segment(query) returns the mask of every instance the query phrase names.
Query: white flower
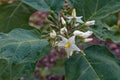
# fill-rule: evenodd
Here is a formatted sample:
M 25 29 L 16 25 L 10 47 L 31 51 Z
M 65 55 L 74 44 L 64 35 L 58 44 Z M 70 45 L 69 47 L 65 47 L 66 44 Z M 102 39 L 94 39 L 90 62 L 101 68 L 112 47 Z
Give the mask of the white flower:
M 87 26 L 90 26 L 95 24 L 95 20 L 91 20 L 93 21 L 88 21 L 84 24 Z
M 75 36 L 73 36 L 68 39 L 62 36 L 60 36 L 62 40 L 63 41 L 61 41 L 57 44 L 59 48 L 60 47 L 64 47 L 67 54 L 68 59 L 69 57 L 70 56 L 71 56 L 73 51 L 80 51 L 80 49 L 76 46 L 75 41 Z
M 60 33 L 63 35 L 64 35 L 68 32 L 67 31 L 66 27 L 64 27 L 60 29 Z
M 93 38 L 86 38 L 85 37 L 84 42 L 89 42 L 93 40 Z
M 50 32 L 50 37 L 53 38 L 55 38 L 57 34 L 56 33 L 53 29 L 51 33 Z
M 76 30 L 73 32 L 74 36 L 79 36 L 85 38 L 87 38 L 92 35 L 93 32 L 91 31 L 84 32 L 77 30 Z
M 66 25 L 66 23 L 63 17 L 61 17 L 61 21 L 63 25 Z
M 82 16 L 78 17 L 74 17 L 70 16 L 71 17 L 66 17 L 68 18 L 68 22 L 69 22 L 74 18 L 75 18 L 77 23 L 84 23 L 81 18 L 82 18 Z
M 66 18 L 68 18 L 68 22 L 69 22 L 73 19 L 75 18 L 76 19 L 76 23 L 84 23 L 81 18 L 82 18 L 82 16 L 78 17 L 76 15 L 76 10 L 74 9 L 73 8 L 72 15 L 72 16 Z

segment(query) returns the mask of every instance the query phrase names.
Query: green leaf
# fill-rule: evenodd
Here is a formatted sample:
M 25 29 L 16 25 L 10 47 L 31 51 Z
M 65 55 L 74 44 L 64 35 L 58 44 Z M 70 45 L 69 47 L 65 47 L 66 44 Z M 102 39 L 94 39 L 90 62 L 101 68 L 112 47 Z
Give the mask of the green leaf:
M 42 39 L 41 34 L 36 30 L 28 30 L 20 29 L 16 29 L 7 34 L 1 33 L 0 36 L 0 72 L 1 70 L 0 75 L 0 80 L 16 80 L 21 77 L 24 77 L 32 75 L 33 72 L 37 61 L 47 54 L 50 49 L 50 46 L 48 42 L 44 39 Z
M 18 27 L 24 28 L 28 28 L 29 29 L 31 28 L 27 25 L 30 25 L 28 23 L 30 15 L 34 12 L 35 12 L 35 10 L 29 7 L 23 3 L 21 2 L 15 2 L 11 4 L 4 4 L 0 5 L 0 32 L 6 32 L 10 31 L 14 28 L 20 28 Z M 28 27 L 24 27 L 27 26 L 28 26 Z
M 117 12 L 120 11 L 120 7 L 119 3 L 120 5 L 120 0 L 69 0 L 69 1 L 74 8 L 76 9 L 77 13 L 77 15 L 85 17 L 84 18 L 84 20 L 93 19 L 102 19 L 106 17 L 106 16 L 110 16 L 109 15 Z
M 116 35 L 117 31 L 107 30 L 109 29 L 106 29 L 110 27 L 106 24 L 101 22 L 100 23 L 98 22 L 96 21 L 101 20 L 104 19 L 104 20 L 109 16 L 112 14 L 116 13 L 120 11 L 120 7 L 119 3 L 120 5 L 120 0 L 69 0 L 69 1 L 74 8 L 76 8 L 77 14 L 77 15 L 82 16 L 83 16 L 83 17 L 85 21 L 88 20 L 94 20 L 95 18 L 96 22 L 97 22 L 96 24 L 97 25 L 91 28 L 91 27 L 88 29 L 92 30 L 97 37 L 102 40 L 107 40 L 109 39 L 117 43 L 119 43 L 120 41 L 119 36 L 120 38 L 120 34 L 119 33 L 117 34 Z M 117 22 L 116 23 L 111 21 L 112 22 L 108 21 L 111 22 L 108 24 L 117 24 Z M 114 20 L 116 21 L 118 20 Z
M 22 2 L 23 2 L 36 9 L 36 10 L 43 11 L 48 11 L 52 10 L 56 12 L 59 12 L 63 6 L 64 4 L 64 0 L 22 0 Z
M 41 80 L 34 77 L 36 76 L 29 76 L 31 77 L 24 79 L 27 80 Z
M 112 54 L 106 47 L 102 46 L 91 46 L 85 49 L 86 56 L 82 54 L 78 54 L 69 58 L 66 62 L 65 66 L 66 74 L 66 80 L 120 80 L 119 73 L 120 75 L 120 67 L 118 63 L 118 59 L 117 61 Z
M 97 37 L 100 39 L 105 41 L 106 40 L 111 40 L 116 43 L 119 43 L 120 41 L 120 36 L 119 27 L 117 26 L 110 27 L 110 26 L 103 22 L 99 21 L 97 21 L 95 26 L 90 27 L 89 30 L 92 30 L 96 36 Z M 113 28 L 114 28 L 114 29 L 113 30 Z

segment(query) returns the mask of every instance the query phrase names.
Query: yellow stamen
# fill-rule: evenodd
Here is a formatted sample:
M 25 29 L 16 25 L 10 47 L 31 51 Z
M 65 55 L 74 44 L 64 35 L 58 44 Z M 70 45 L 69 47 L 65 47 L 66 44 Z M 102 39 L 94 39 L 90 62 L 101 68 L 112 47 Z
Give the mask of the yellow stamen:
M 69 43 L 68 41 L 65 45 L 65 48 L 69 48 L 71 45 L 70 41 Z

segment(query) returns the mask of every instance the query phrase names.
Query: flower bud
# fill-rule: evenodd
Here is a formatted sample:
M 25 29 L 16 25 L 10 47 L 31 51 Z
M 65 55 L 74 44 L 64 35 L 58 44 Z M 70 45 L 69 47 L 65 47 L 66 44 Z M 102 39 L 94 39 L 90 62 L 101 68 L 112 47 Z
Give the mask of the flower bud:
M 61 17 L 61 21 L 63 25 L 66 25 L 66 23 L 63 17 Z
M 62 28 L 60 29 L 60 33 L 63 35 L 67 33 L 67 30 L 65 26 L 64 28 Z
M 82 35 L 84 38 L 86 38 L 92 35 L 94 33 L 92 31 L 88 31 L 86 32 Z
M 89 42 L 93 40 L 93 38 L 86 38 L 85 37 L 84 42 Z
M 76 30 L 73 32 L 74 36 L 79 36 L 85 38 L 86 38 L 92 35 L 93 32 L 91 31 L 84 32 L 77 30 Z
M 75 18 L 76 16 L 76 10 L 74 8 L 72 12 L 72 17 Z
M 76 30 L 73 32 L 74 36 L 79 36 L 83 34 L 84 33 L 78 30 Z
M 91 20 L 93 21 L 88 21 L 84 24 L 87 26 L 90 26 L 95 24 L 95 20 Z
M 51 33 L 50 32 L 50 37 L 53 38 L 55 38 L 57 34 L 56 33 L 53 29 Z
M 63 17 L 61 17 L 61 21 L 63 25 L 66 25 L 66 23 Z

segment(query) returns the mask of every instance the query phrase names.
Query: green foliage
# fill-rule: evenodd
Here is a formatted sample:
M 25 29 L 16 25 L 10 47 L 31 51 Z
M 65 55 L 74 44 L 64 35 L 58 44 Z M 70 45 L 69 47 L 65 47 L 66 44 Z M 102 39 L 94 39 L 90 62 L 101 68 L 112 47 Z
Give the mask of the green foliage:
M 0 5 L 0 32 L 6 32 L 10 31 L 15 28 L 26 28 L 30 29 L 30 27 L 28 25 L 29 18 L 31 14 L 35 11 L 34 9 L 27 6 L 21 2 L 14 2 L 16 3 L 8 4 L 4 4 Z M 26 27 L 27 26 L 29 27 Z
M 119 65 L 117 60 L 116 60 L 112 54 L 106 47 L 102 46 L 91 46 L 85 49 L 86 56 L 81 54 L 76 54 L 78 55 L 73 56 L 69 59 L 67 60 L 65 65 L 66 73 L 66 80 L 120 80 L 119 73 L 120 75 L 120 65 Z
M 60 12 L 62 7 L 63 7 L 64 3 L 64 0 L 22 0 L 22 2 L 23 2 L 36 9 L 36 10 L 43 11 L 48 11 L 52 10 L 56 12 Z
M 97 21 L 95 26 L 93 26 L 90 28 L 88 29 L 92 30 L 97 37 L 102 40 L 111 40 L 116 43 L 119 43 L 120 41 L 120 34 L 119 27 L 117 26 L 110 27 L 110 26 L 103 22 L 99 21 Z
M 111 23 L 108 23 L 108 20 L 106 25 L 105 21 L 104 23 L 101 21 L 99 20 L 103 20 L 105 19 L 109 16 L 120 11 L 120 0 L 93 0 L 95 1 L 91 0 L 69 0 L 69 1 L 74 8 L 75 6 L 77 13 L 77 15 L 83 16 L 85 21 L 87 20 L 91 20 L 95 19 L 97 23 L 95 24 L 97 25 L 91 28 L 91 27 L 88 29 L 92 30 L 97 37 L 102 40 L 108 40 L 108 39 L 113 41 L 114 42 L 119 43 L 120 41 L 119 36 L 120 38 L 119 32 L 117 35 L 116 32 L 118 31 L 114 31 L 111 29 L 110 31 L 110 28 L 107 24 L 108 24 L 111 26 L 112 23 L 115 23 L 115 21 L 118 21 L 116 19 L 114 16 L 114 21 L 112 20 L 113 18 L 110 19 L 109 17 L 109 22 Z M 116 24 L 117 26 L 117 22 L 116 22 Z M 109 29 L 107 29 L 108 27 Z
M 41 30 L 42 32 L 36 30 L 32 30 L 16 29 L 14 28 L 25 28 L 30 29 L 29 25 L 28 24 L 30 15 L 37 10 L 40 11 L 52 11 L 56 12 L 52 14 L 50 16 L 52 21 L 55 14 L 56 19 L 58 16 L 56 13 L 59 13 L 64 5 L 64 0 L 20 0 L 22 1 L 18 1 L 11 4 L 4 4 L 0 5 L 0 58 L 0 80 L 17 80 L 21 77 L 25 77 L 25 80 L 36 80 L 33 75 L 33 74 L 37 61 L 47 54 L 50 50 L 50 46 L 47 40 L 46 39 L 42 39 L 47 32 L 47 36 L 49 31 Z M 118 61 L 106 47 L 102 46 L 91 46 L 87 48 L 84 51 L 86 55 L 83 55 L 83 53 L 78 54 L 71 57 L 65 62 L 65 70 L 63 64 L 65 59 L 58 61 L 54 67 L 47 70 L 45 71 L 53 74 L 62 75 L 66 74 L 66 80 L 120 80 L 119 73 L 120 75 L 120 63 L 118 63 Z M 68 0 L 71 5 L 75 8 L 77 12 L 77 16 L 83 16 L 84 21 L 91 20 L 96 20 L 96 22 L 95 26 L 92 26 L 88 28 L 88 29 L 93 31 L 96 36 L 102 40 L 111 40 L 119 44 L 120 40 L 120 33 L 119 29 L 117 25 L 117 18 L 115 14 L 120 11 L 120 0 Z M 49 24 L 52 28 L 57 27 L 59 27 L 59 24 L 57 24 L 57 26 L 53 24 Z M 4 32 L 9 32 L 8 34 L 6 33 L 1 33 Z M 60 29 L 62 25 L 60 23 L 60 27 Z M 55 41 L 52 38 L 51 41 Z M 44 72 L 44 69 L 40 70 Z M 61 22 L 58 18 L 59 21 L 57 23 Z
M 31 75 L 33 72 L 37 61 L 45 55 L 47 54 L 50 49 L 49 43 L 44 39 L 40 39 L 42 38 L 40 33 L 38 31 L 34 30 L 26 30 L 20 29 L 16 29 L 7 34 L 1 33 L 0 36 L 0 46 L 1 44 L 0 49 L 0 72 L 1 70 L 0 76 L 0 80 L 16 80 L 21 77 L 25 77 Z
M 69 0 L 69 1 L 74 8 L 76 9 L 77 13 L 77 15 L 79 15 L 83 16 L 85 20 L 92 19 L 102 19 L 106 17 L 106 16 L 110 16 L 109 15 L 117 12 L 120 11 L 120 7 L 119 3 L 120 5 L 120 0 Z
M 34 77 L 36 76 L 30 76 L 30 78 L 26 78 L 23 80 L 40 80 Z

